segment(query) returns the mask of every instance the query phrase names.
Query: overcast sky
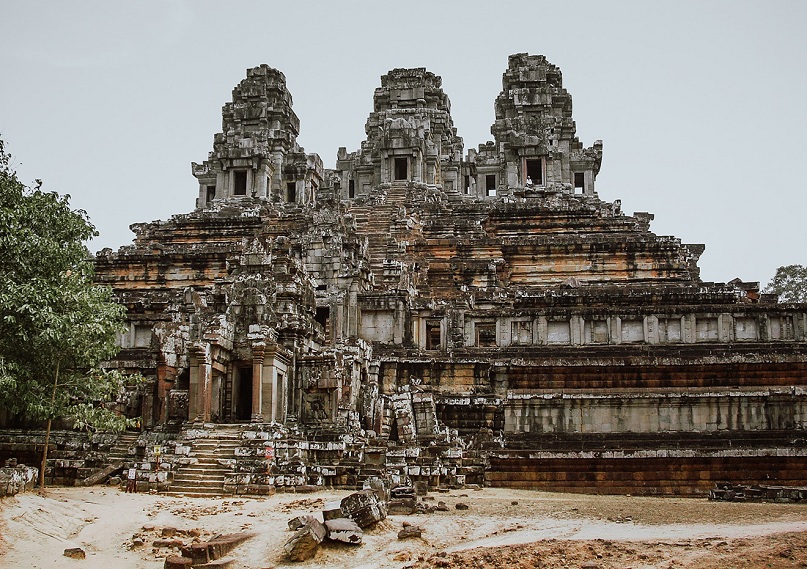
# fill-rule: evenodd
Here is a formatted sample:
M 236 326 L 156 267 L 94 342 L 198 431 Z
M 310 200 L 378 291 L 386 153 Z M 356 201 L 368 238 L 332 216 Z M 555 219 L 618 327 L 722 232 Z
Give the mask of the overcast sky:
M 703 280 L 724 282 L 735 278 L 768 282 L 779 265 L 807 262 L 804 225 L 807 202 L 804 137 L 807 132 L 807 1 L 609 1 L 541 2 L 408 0 L 401 2 L 139 0 L 135 2 L 0 0 L 0 131 L 23 182 L 43 179 L 45 189 L 71 194 L 73 207 L 86 210 L 101 234 L 90 248 L 118 247 L 132 242 L 131 223 L 161 219 L 193 210 L 198 188 L 189 163 L 204 161 L 221 126 L 221 108 L 248 68 L 264 63 L 284 71 L 302 127 L 298 142 L 333 168 L 338 147 L 358 149 L 380 76 L 395 67 L 424 67 L 441 76 L 452 105 L 454 123 L 468 148 L 492 139 L 493 106 L 510 53 L 543 54 L 562 70 L 564 85 L 572 95 L 578 136 L 586 147 L 602 138 L 605 152 L 595 189 L 605 201 L 622 200 L 623 212 L 654 212 L 653 232 L 707 245 L 700 263 Z

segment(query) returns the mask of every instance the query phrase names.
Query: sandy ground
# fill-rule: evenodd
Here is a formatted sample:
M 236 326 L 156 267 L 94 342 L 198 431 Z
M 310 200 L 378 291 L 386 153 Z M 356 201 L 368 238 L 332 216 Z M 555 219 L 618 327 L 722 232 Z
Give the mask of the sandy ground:
M 409 516 L 391 516 L 366 532 L 363 546 L 323 545 L 312 560 L 296 564 L 284 560 L 282 546 L 291 534 L 286 522 L 296 515 L 319 512 L 324 503 L 344 497 L 348 492 L 330 491 L 306 495 L 280 494 L 264 499 L 210 499 L 124 493 L 109 487 L 53 489 L 0 500 L 0 567 L 41 568 L 162 568 L 166 557 L 177 549 L 153 546 L 165 527 L 180 530 L 174 538 L 186 543 L 221 533 L 252 532 L 256 535 L 231 553 L 237 560 L 234 567 L 254 569 L 289 566 L 347 568 L 520 567 L 624 569 L 671 568 L 807 568 L 807 504 L 750 504 L 709 502 L 703 499 L 688 499 L 574 495 L 498 489 L 429 494 L 429 499 L 446 501 L 451 511 Z M 399 541 L 396 536 L 404 521 L 423 527 L 423 537 Z M 64 548 L 81 547 L 87 552 L 86 560 L 64 558 Z M 457 502 L 467 503 L 470 509 L 461 511 L 454 508 Z M 145 544 L 134 544 L 139 537 Z

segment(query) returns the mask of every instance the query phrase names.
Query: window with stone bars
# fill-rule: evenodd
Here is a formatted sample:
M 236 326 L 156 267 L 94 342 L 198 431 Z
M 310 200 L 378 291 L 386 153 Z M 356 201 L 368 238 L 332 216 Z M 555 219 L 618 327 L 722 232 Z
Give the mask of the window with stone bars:
M 495 323 L 480 323 L 475 325 L 476 337 L 476 345 L 479 347 L 497 347 L 496 338 L 496 327 Z
M 441 348 L 441 329 L 439 320 L 435 320 L 433 321 L 427 321 L 426 326 L 426 350 L 436 350 Z

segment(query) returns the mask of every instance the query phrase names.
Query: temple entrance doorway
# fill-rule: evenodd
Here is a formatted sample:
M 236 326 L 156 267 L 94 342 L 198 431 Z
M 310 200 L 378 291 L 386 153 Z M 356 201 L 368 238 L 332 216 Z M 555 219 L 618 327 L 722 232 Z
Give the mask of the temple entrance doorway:
M 403 157 L 396 157 L 394 160 L 394 178 L 396 181 L 407 180 L 408 178 L 408 162 L 407 158 Z
M 252 413 L 252 385 L 253 375 L 251 367 L 241 367 L 236 370 L 236 377 L 234 393 L 234 413 L 236 421 L 250 421 Z

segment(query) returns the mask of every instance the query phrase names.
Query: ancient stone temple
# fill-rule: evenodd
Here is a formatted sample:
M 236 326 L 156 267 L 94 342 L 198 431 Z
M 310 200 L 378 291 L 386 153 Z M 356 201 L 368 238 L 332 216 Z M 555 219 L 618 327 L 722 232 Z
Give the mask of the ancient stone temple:
M 423 69 L 394 69 L 382 77 L 366 125 L 367 138 L 355 152 L 340 148 L 333 171 L 295 142 L 300 126 L 282 72 L 264 65 L 249 70 L 223 109 L 222 128 L 207 159 L 191 167 L 200 187 L 194 210 L 163 221 L 133 225 L 134 244 L 97 254 L 97 281 L 112 286 L 129 313 L 129 331 L 120 337 L 122 352 L 110 366 L 140 371 L 155 381 L 140 403 L 146 429 L 189 441 L 197 433 L 236 430 L 242 440 L 260 441 L 235 453 L 243 458 L 223 485 L 357 484 L 369 474 L 393 475 L 431 484 L 470 483 L 609 492 L 696 492 L 719 480 L 803 482 L 806 476 L 807 305 L 780 305 L 751 282 L 709 283 L 700 281 L 697 261 L 704 247 L 650 232 L 651 213 L 623 214 L 619 201 L 603 201 L 595 190 L 604 148 L 599 140 L 586 147 L 576 136 L 570 94 L 563 88 L 561 70 L 541 56 L 511 55 L 495 105 L 494 140 L 465 151 L 439 77 Z M 188 445 L 178 442 L 177 453 L 188 455 Z

